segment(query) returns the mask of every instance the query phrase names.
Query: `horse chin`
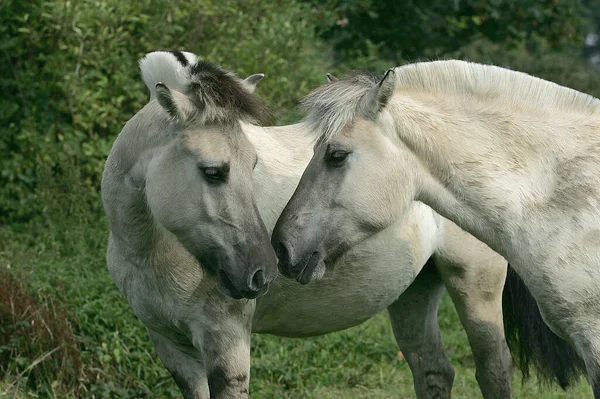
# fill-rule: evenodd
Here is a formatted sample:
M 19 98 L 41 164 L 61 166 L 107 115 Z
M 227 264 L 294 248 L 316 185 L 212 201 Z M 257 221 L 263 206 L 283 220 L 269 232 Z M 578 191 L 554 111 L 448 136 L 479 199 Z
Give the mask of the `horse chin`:
M 320 280 L 325 274 L 326 269 L 324 261 L 322 256 L 319 252 L 315 252 L 311 256 L 306 265 L 296 280 L 298 282 L 301 284 L 307 284 L 312 281 Z
M 342 243 L 337 246 L 332 250 L 328 252 L 327 256 L 322 260 L 327 268 L 333 267 L 343 256 L 352 246 L 346 243 Z

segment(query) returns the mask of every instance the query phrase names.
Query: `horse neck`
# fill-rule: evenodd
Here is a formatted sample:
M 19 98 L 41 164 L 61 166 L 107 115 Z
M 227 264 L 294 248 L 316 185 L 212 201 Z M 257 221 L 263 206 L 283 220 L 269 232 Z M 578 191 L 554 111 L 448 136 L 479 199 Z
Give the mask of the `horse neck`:
M 274 158 L 285 160 L 290 163 L 302 162 L 306 162 L 306 166 L 312 154 L 314 140 L 308 127 L 305 123 L 299 123 L 281 126 L 273 126 L 263 127 L 243 122 L 242 128 L 248 138 L 255 147 L 259 154 L 269 159 Z
M 146 276 L 162 282 L 157 288 L 161 289 L 168 289 L 178 294 L 178 298 L 186 300 L 193 296 L 200 283 L 205 280 L 203 271 L 198 262 L 178 241 L 175 236 L 156 223 L 147 203 L 145 189 L 146 174 L 153 152 L 151 151 L 139 157 L 135 163 L 126 174 L 113 170 L 114 164 L 109 157 L 105 177 L 106 197 L 111 199 L 104 202 L 114 211 L 108 213 L 111 229 L 112 241 L 122 257 L 144 272 Z M 204 283 L 215 285 L 208 280 Z
M 555 152 L 547 148 L 549 138 L 534 134 L 534 129 L 521 127 L 520 113 L 472 103 L 464 99 L 433 98 L 420 95 L 402 95 L 396 94 L 388 108 L 393 118 L 395 131 L 401 141 L 417 157 L 417 199 L 422 201 L 505 256 L 513 252 L 517 240 L 528 240 L 519 222 L 524 216 L 525 199 L 552 189 L 543 184 L 553 172 L 553 163 L 543 155 Z
M 147 171 L 151 161 L 161 147 L 168 143 L 170 132 L 168 120 L 151 118 L 161 111 L 155 100 L 148 104 L 126 124 L 121 133 L 115 141 L 106 163 L 102 184 L 102 194 L 113 237 L 118 239 L 121 247 L 141 263 L 146 262 L 156 241 L 158 232 L 150 210 L 147 204 L 145 188 Z
M 312 155 L 312 140 L 304 124 L 296 124 L 284 126 L 261 127 L 248 124 L 242 124 L 242 128 L 258 154 L 259 161 L 253 175 L 255 197 L 260 214 L 269 232 L 273 229 L 276 222 L 284 207 L 291 197 Z
M 104 202 L 112 209 L 107 211 L 112 235 L 117 239 L 122 250 L 128 252 L 131 259 L 137 259 L 136 263 L 143 263 L 151 251 L 156 238 L 156 230 L 153 218 L 146 201 L 145 186 L 145 171 L 147 163 L 140 160 L 126 173 L 120 171 L 107 172 L 103 180 L 103 194 L 111 199 Z

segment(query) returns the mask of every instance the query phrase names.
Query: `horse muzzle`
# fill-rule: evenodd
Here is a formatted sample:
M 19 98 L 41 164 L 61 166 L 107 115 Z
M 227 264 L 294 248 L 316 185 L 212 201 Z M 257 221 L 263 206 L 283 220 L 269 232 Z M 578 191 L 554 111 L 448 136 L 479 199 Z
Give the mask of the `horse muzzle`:
M 302 284 L 306 284 L 318 278 L 322 277 L 325 267 L 323 253 L 317 250 L 308 252 L 298 257 L 293 250 L 293 248 L 283 241 L 278 241 L 273 243 L 276 255 L 278 259 L 278 268 L 281 274 L 287 277 L 295 280 Z
M 243 299 L 241 298 L 253 299 L 267 292 L 269 284 L 277 277 L 276 258 L 272 248 L 269 246 L 262 251 L 258 250 L 250 251 L 249 254 L 242 259 L 237 257 L 230 257 L 228 262 L 220 262 L 220 266 L 217 271 L 217 280 L 218 286 L 222 293 L 236 299 Z

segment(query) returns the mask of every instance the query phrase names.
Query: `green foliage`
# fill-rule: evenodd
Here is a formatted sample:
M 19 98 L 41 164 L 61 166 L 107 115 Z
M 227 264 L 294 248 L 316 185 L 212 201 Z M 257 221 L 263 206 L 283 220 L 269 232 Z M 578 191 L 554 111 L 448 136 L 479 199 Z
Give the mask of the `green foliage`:
M 242 3 L 234 0 L 175 2 L 164 0 L 147 0 L 128 2 L 115 0 L 70 2 L 33 0 L 27 2 L 7 0 L 0 7 L 0 33 L 7 38 L 0 45 L 4 60 L 0 65 L 0 89 L 9 96 L 0 98 L 0 151 L 5 154 L 0 162 L 0 214 L 7 220 L 23 220 L 40 211 L 40 199 L 35 195 L 42 168 L 48 168 L 56 174 L 67 174 L 66 165 L 76 168 L 88 189 L 98 189 L 103 164 L 113 140 L 125 122 L 143 106 L 148 94 L 139 76 L 137 62 L 145 53 L 160 49 L 183 49 L 194 52 L 204 59 L 224 66 L 244 75 L 260 72 L 268 74 L 259 89 L 275 107 L 277 120 L 284 120 L 294 105 L 299 92 L 306 92 L 323 80 L 322 47 L 316 39 L 313 27 L 318 15 L 304 3 L 250 0 Z
M 368 42 L 381 46 L 380 56 L 386 59 L 398 61 L 403 59 L 436 58 L 482 37 L 497 43 L 519 43 L 536 33 L 556 47 L 581 41 L 585 20 L 581 17 L 585 9 L 582 0 L 567 1 L 549 0 L 542 1 L 530 0 L 453 0 L 413 0 L 401 2 L 390 0 L 329 0 L 329 6 L 334 5 L 338 11 L 336 17 L 328 21 L 329 27 L 323 36 L 335 44 L 337 61 L 353 59 L 358 51 L 366 52 Z

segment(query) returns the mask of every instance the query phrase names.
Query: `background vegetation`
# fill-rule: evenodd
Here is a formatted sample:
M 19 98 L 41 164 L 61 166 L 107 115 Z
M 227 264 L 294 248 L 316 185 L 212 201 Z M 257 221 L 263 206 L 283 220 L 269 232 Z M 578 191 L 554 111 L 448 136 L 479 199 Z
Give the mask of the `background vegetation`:
M 148 52 L 160 49 L 184 49 L 237 72 L 241 76 L 263 71 L 267 76 L 257 90 L 272 104 L 277 125 L 298 119 L 294 108 L 297 99 L 324 81 L 325 70 L 340 74 L 353 67 L 383 72 L 388 67 L 422 59 L 459 58 L 512 67 L 600 97 L 600 75 L 584 58 L 598 49 L 583 46 L 585 35 L 598 29 L 600 1 L 518 0 L 415 0 L 400 2 L 389 0 L 263 0 L 119 1 L 5 0 L 0 3 L 0 91 L 0 220 L 0 393 L 13 397 L 177 397 L 178 391 L 152 349 L 146 333 L 110 280 L 105 265 L 106 226 L 98 193 L 100 176 L 110 145 L 124 124 L 149 98 L 139 75 L 136 61 Z M 407 365 L 396 357 L 396 347 L 384 315 L 346 332 L 307 341 L 254 336 L 252 393 L 258 398 L 301 397 L 412 397 L 412 382 Z M 467 341 L 447 297 L 439 314 L 447 348 L 457 369 L 455 397 L 480 397 Z M 540 394 L 534 381 L 522 386 L 515 372 L 516 397 L 565 397 L 553 388 Z M 583 384 L 570 393 L 571 397 L 590 396 L 589 386 Z

